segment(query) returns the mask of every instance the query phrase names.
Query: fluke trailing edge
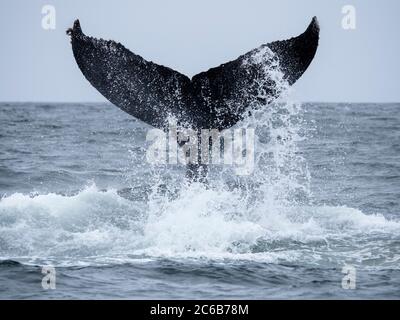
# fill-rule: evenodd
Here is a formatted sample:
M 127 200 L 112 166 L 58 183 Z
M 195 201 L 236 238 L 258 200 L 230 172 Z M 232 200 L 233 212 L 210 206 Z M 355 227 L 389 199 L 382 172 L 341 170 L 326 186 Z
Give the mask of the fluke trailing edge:
M 79 21 L 75 21 L 73 28 L 66 31 L 70 35 L 74 55 L 80 69 L 88 81 L 105 97 L 112 103 L 129 114 L 155 127 L 163 129 L 169 116 L 175 117 L 178 123 L 194 128 L 210 128 L 222 130 L 230 127 L 239 121 L 249 106 L 268 103 L 280 94 L 280 90 L 272 76 L 271 71 L 278 66 L 284 78 L 290 86 L 297 81 L 309 66 L 315 55 L 319 39 L 319 25 L 315 16 L 306 31 L 298 37 L 266 44 L 245 54 L 234 60 L 196 75 L 192 79 L 174 70 L 146 60 L 130 51 L 119 43 L 93 38 L 85 35 L 82 31 Z

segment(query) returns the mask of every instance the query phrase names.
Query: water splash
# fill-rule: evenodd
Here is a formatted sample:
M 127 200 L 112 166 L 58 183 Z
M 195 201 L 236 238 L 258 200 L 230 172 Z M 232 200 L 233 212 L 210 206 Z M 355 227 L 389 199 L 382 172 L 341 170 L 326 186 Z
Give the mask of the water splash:
M 269 73 L 267 79 L 275 79 L 276 92 L 280 93 L 280 99 L 268 104 L 259 102 L 265 99 L 264 84 L 260 83 L 257 97 L 249 107 L 250 114 L 236 126 L 256 129 L 256 157 L 254 174 L 238 178 L 229 167 L 216 167 L 211 174 L 209 186 L 196 183 L 188 184 L 182 177 L 183 173 L 173 167 L 161 168 L 150 168 L 143 166 L 145 173 L 139 177 L 128 176 L 134 189 L 144 189 L 140 197 L 127 199 L 116 190 L 101 191 L 94 185 L 84 189 L 71 196 L 51 193 L 39 195 L 12 194 L 0 200 L 0 259 L 12 259 L 25 262 L 38 263 L 49 261 L 57 265 L 71 265 L 137 262 L 160 258 L 181 259 L 208 259 L 235 261 L 240 260 L 325 266 L 342 265 L 344 261 L 364 265 L 372 265 L 376 263 L 383 267 L 398 268 L 400 258 L 398 250 L 400 223 L 386 219 L 379 215 L 367 215 L 359 210 L 346 207 L 328 207 L 312 205 L 309 186 L 310 180 L 306 162 L 302 156 L 297 143 L 304 138 L 305 124 L 302 120 L 302 110 L 300 105 L 290 101 L 288 87 L 278 67 L 260 68 L 261 72 Z M 145 149 L 141 146 L 133 151 L 135 163 L 140 163 Z M 268 51 L 261 51 L 251 59 L 269 59 Z

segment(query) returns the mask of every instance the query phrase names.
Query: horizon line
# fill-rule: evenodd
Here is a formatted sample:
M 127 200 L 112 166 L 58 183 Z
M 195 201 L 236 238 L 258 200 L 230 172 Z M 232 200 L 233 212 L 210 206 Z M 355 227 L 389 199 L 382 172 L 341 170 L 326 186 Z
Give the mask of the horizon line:
M 50 101 L 28 100 L 21 101 L 13 100 L 0 100 L 0 104 L 15 103 L 31 103 L 54 104 L 62 104 L 60 103 L 69 104 L 109 104 L 113 105 L 113 103 L 106 101 Z M 385 104 L 400 104 L 400 101 L 302 101 L 294 99 L 290 102 L 299 103 L 306 103 L 313 104 L 317 103 L 334 104 L 376 104 L 380 103 Z

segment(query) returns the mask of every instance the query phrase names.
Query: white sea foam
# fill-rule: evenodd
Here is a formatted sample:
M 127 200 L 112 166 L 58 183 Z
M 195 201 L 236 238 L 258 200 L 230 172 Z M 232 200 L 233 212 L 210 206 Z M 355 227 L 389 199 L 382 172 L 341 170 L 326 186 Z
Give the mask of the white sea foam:
M 2 199 L 0 203 L 0 257 L 28 261 L 51 261 L 55 263 L 72 265 L 125 262 L 134 260 L 139 262 L 149 258 L 191 258 L 245 260 L 271 262 L 299 262 L 307 259 L 321 260 L 325 251 L 336 250 L 329 247 L 329 243 L 339 241 L 339 247 L 347 243 L 349 247 L 347 254 L 356 253 L 363 247 L 356 242 L 374 234 L 387 239 L 396 236 L 400 230 L 400 223 L 388 220 L 379 215 L 367 215 L 358 210 L 345 207 L 277 207 L 263 201 L 246 211 L 239 193 L 207 189 L 202 184 L 192 184 L 175 199 L 164 203 L 157 209 L 124 199 L 113 190 L 103 192 L 92 186 L 71 197 L 53 194 L 33 196 L 16 194 Z

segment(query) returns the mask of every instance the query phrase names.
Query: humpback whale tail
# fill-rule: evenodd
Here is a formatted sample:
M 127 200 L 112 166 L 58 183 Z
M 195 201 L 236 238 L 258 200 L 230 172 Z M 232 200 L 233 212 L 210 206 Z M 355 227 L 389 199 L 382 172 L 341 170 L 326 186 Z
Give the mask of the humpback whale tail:
M 241 56 L 234 60 L 200 73 L 190 78 L 170 68 L 146 60 L 140 56 L 133 53 L 117 42 L 93 38 L 84 34 L 77 19 L 72 28 L 66 31 L 71 38 L 73 53 L 79 67 L 86 79 L 106 98 L 113 104 L 129 114 L 157 128 L 164 129 L 170 116 L 174 117 L 180 125 L 196 129 L 205 128 L 223 130 L 232 126 L 242 118 L 248 108 L 260 102 L 267 104 L 279 96 L 280 92 L 274 80 L 266 70 L 279 64 L 279 69 L 287 83 L 291 85 L 299 79 L 311 63 L 317 50 L 319 39 L 319 25 L 316 17 L 314 17 L 305 32 L 291 39 L 265 44 Z

